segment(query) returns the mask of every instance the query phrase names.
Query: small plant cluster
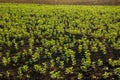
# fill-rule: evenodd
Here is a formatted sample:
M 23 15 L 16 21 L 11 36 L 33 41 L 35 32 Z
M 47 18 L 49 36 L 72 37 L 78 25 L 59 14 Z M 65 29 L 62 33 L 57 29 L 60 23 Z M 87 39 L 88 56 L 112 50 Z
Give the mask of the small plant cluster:
M 0 4 L 0 80 L 57 80 L 112 80 L 120 80 L 120 6 L 111 6 L 113 7 L 107 6 L 68 6 L 62 5 L 58 6 L 54 5 L 48 5 L 16 4 L 18 5 L 12 4 Z

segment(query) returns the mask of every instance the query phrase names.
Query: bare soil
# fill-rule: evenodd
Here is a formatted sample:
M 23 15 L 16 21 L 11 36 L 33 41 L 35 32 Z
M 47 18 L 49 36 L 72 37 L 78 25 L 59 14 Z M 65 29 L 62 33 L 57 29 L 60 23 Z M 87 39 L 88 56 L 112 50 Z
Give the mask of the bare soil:
M 10 3 L 8 2 L 13 3 L 33 3 L 46 4 L 83 4 L 81 5 L 87 4 L 85 5 L 89 4 L 88 5 L 92 4 L 92 5 L 96 4 L 97 5 L 102 5 L 100 4 L 105 5 L 120 5 L 120 0 L 0 0 L 0 3 Z

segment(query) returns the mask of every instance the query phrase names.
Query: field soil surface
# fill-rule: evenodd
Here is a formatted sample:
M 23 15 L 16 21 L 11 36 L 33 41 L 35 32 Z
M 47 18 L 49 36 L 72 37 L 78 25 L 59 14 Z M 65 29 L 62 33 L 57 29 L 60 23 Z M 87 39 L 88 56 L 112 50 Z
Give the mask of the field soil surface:
M 82 4 L 82 5 L 86 4 L 91 5 L 89 4 L 95 5 L 93 4 L 98 5 L 100 4 L 105 5 L 119 5 L 120 4 L 120 0 L 0 0 L 0 3 L 10 3 L 8 2 L 13 3 L 34 3 L 47 4 Z

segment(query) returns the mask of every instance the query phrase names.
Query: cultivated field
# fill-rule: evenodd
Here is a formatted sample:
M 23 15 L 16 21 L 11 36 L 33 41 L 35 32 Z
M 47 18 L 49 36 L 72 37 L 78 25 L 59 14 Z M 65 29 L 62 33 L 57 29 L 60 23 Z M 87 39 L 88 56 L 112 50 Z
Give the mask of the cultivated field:
M 0 6 L 0 80 L 120 80 L 120 6 L 89 6 L 61 5 L 57 5 L 23 4 L 5 4 L 1 3 Z

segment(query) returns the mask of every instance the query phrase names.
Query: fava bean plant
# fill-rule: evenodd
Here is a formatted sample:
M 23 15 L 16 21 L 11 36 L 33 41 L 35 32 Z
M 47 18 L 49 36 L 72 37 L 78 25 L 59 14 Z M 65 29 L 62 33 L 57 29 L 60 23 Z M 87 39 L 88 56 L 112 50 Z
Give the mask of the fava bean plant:
M 0 80 L 120 80 L 120 6 L 93 6 L 71 5 L 51 5 L 29 4 L 11 4 L 5 3 L 7 4 L 0 3 Z

